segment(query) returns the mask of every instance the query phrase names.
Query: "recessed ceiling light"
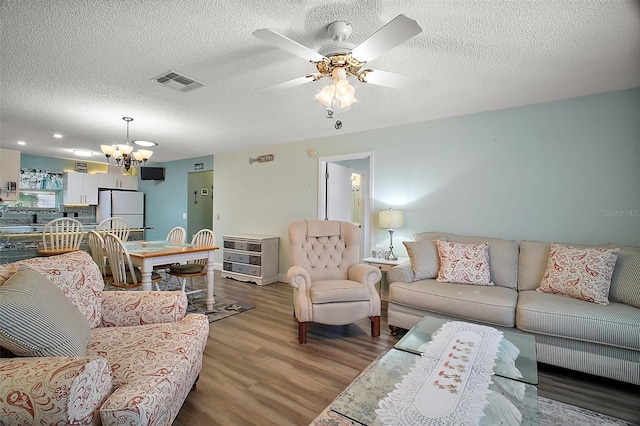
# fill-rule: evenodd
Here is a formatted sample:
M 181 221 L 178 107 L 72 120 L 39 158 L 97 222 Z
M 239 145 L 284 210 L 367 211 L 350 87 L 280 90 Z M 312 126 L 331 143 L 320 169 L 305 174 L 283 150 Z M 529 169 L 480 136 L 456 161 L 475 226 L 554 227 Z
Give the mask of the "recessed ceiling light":
M 53 137 L 56 138 L 62 138 L 62 135 L 60 134 L 55 133 L 54 135 L 53 133 Z
M 84 150 L 73 150 L 73 153 L 78 156 L 85 157 L 89 157 L 93 156 L 93 152 L 92 151 Z
M 18 141 L 17 144 L 20 145 L 26 145 L 26 142 L 22 141 Z
M 151 141 L 137 140 L 133 140 L 132 143 L 139 146 L 148 147 L 157 146 L 157 143 Z

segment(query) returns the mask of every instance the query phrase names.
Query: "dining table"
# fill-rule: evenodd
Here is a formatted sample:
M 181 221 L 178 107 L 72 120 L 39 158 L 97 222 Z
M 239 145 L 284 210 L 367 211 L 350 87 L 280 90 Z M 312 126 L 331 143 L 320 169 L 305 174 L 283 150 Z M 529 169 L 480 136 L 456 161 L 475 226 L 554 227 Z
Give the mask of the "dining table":
M 200 259 L 207 259 L 206 272 L 206 296 L 205 303 L 208 309 L 212 309 L 214 302 L 214 252 L 220 248 L 216 246 L 199 245 L 188 243 L 173 243 L 163 240 L 144 240 L 140 241 L 130 241 L 123 243 L 129 254 L 133 265 L 140 268 L 142 275 L 142 290 L 151 291 L 152 287 L 151 277 L 154 266 L 176 263 L 183 263 Z

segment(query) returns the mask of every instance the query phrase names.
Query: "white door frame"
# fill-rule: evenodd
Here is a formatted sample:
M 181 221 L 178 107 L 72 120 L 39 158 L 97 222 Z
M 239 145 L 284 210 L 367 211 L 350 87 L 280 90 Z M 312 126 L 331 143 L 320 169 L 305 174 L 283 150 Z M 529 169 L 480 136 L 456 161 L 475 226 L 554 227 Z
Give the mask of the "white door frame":
M 373 193 L 373 173 L 374 153 L 372 152 L 365 152 L 323 157 L 319 157 L 318 168 L 318 208 L 317 217 L 320 221 L 325 219 L 326 196 L 326 182 L 325 177 L 326 163 L 369 158 L 369 166 L 368 170 L 360 170 L 366 172 L 366 178 L 362 184 L 361 190 L 362 192 L 362 199 L 364 203 L 362 223 L 363 233 L 363 242 L 362 246 L 364 257 L 371 252 L 371 242 L 373 235 L 373 230 L 371 226 L 371 209 Z

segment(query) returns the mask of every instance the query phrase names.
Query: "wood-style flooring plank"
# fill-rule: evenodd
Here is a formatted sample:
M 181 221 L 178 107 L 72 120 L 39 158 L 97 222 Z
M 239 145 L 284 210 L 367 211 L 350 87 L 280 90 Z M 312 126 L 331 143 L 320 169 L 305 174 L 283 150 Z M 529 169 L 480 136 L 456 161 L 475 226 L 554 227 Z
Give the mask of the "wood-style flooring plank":
M 215 295 L 217 299 L 226 298 L 251 304 L 257 308 L 210 324 L 209 340 L 204 353 L 202 371 L 196 389 L 189 394 L 173 426 L 257 425 L 306 426 L 347 387 L 359 373 L 381 353 L 391 348 L 400 337 L 390 336 L 384 304 L 380 337 L 370 337 L 370 321 L 366 319 L 344 327 L 311 324 L 308 331 L 308 344 L 300 345 L 297 340 L 297 323 L 293 315 L 292 290 L 286 282 L 262 286 L 221 278 L 220 273 L 215 271 Z M 539 365 L 538 395 L 558 400 L 640 424 L 640 387 L 581 374 L 558 368 Z

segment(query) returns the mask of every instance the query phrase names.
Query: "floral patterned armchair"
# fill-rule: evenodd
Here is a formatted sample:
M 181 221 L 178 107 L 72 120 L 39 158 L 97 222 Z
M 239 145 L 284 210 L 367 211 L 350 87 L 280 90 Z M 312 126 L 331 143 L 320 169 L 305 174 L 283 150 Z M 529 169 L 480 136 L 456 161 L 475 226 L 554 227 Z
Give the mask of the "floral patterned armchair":
M 9 280 L 27 266 L 50 280 L 79 311 L 88 323 L 86 353 L 82 356 L 22 356 L 0 359 L 0 425 L 26 425 L 37 424 L 60 425 L 74 424 L 83 425 L 170 425 L 196 381 L 202 365 L 202 356 L 210 328 L 206 315 L 186 314 L 187 298 L 183 292 L 103 291 L 104 282 L 98 267 L 87 253 L 79 251 L 57 256 L 29 259 L 0 266 L 0 290 L 10 287 Z M 19 329 L 28 317 L 7 321 L 9 297 L 0 296 L 0 316 L 5 315 L 0 326 L 0 338 L 9 328 Z M 46 337 L 49 329 L 45 328 L 38 331 Z M 51 301 L 41 300 L 45 305 Z

